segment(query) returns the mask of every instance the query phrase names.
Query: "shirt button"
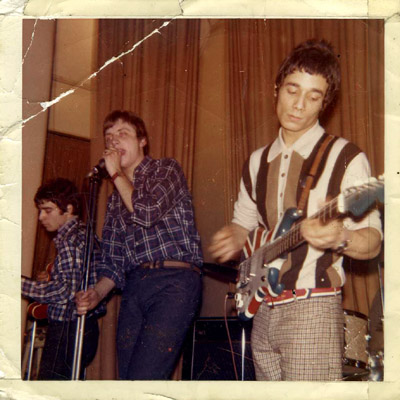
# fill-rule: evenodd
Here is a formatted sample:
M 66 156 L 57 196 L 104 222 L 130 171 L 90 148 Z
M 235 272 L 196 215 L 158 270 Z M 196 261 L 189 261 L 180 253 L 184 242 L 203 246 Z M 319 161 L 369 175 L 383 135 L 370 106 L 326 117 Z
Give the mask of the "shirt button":
M 283 173 L 282 172 L 281 177 L 285 177 L 286 175 L 287 174 Z
M 284 158 L 287 159 L 288 157 L 288 155 L 284 155 Z
M 283 193 L 280 193 L 280 197 L 282 198 L 283 197 Z

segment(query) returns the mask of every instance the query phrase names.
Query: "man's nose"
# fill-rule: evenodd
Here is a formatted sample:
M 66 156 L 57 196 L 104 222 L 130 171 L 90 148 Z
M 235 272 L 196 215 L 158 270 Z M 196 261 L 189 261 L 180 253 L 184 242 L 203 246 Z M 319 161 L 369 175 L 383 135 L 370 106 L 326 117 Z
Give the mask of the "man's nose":
M 112 138 L 111 143 L 112 147 L 115 147 L 116 144 L 119 144 L 119 136 L 117 135 L 113 135 Z
M 38 216 L 39 221 L 42 221 L 45 215 L 44 209 L 43 211 L 42 209 L 39 213 L 39 218 Z
M 297 110 L 304 110 L 305 106 L 305 97 L 303 95 L 299 95 L 296 99 L 294 104 L 294 108 Z

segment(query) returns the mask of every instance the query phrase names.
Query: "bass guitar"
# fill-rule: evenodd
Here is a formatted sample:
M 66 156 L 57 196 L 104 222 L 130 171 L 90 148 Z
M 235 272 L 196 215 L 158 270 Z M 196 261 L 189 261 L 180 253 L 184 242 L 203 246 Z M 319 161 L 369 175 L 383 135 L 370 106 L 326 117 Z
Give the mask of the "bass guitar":
M 266 294 L 276 297 L 284 290 L 284 285 L 279 282 L 279 271 L 287 258 L 287 254 L 305 241 L 301 234 L 301 213 L 295 208 L 289 208 L 285 213 L 281 220 L 262 242 L 268 241 L 253 252 L 239 265 L 239 273 L 236 288 L 235 299 L 239 318 L 243 320 L 249 320 L 255 315 Z M 384 187 L 383 176 L 378 179 L 372 177 L 367 183 L 349 188 L 327 204 L 310 218 L 318 218 L 324 222 L 350 214 L 356 217 L 362 216 L 376 201 L 383 202 L 384 196 Z

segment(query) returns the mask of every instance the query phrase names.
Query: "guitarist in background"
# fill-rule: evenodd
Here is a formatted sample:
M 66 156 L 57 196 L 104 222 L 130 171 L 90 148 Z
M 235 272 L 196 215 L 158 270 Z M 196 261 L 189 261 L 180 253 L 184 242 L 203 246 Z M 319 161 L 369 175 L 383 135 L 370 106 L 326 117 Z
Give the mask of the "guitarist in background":
M 284 285 L 283 292 L 278 297 L 267 294 L 254 318 L 251 342 L 257 380 L 342 380 L 343 318 L 341 288 L 344 284 L 345 276 L 342 266 L 342 255 L 357 259 L 371 259 L 379 254 L 382 237 L 381 225 L 378 210 L 372 210 L 356 221 L 348 217 L 344 219 L 333 219 L 324 223 L 317 219 L 304 219 L 301 225 L 301 234 L 306 242 L 289 252 L 279 272 L 279 283 Z M 220 263 L 236 258 L 244 246 L 254 249 L 261 236 L 260 231 L 271 231 L 288 208 L 297 207 L 311 166 L 327 136 L 319 122 L 319 116 L 333 101 L 340 87 L 340 73 L 339 64 L 330 44 L 324 41 L 309 40 L 296 47 L 281 65 L 275 83 L 276 112 L 280 123 L 279 135 L 273 143 L 255 151 L 244 166 L 239 195 L 234 208 L 234 217 L 231 224 L 223 228 L 214 235 L 210 251 Z M 355 145 L 342 138 L 333 137 L 322 154 L 304 210 L 304 216 L 311 215 L 318 211 L 327 199 L 333 198 L 346 188 L 355 185 L 357 181 L 364 181 L 370 176 L 370 167 L 366 157 Z
M 22 295 L 43 304 L 48 304 L 47 313 L 49 323 L 38 376 L 38 380 L 71 380 L 76 330 L 77 313 L 75 307 L 75 293 L 79 290 L 83 276 L 86 227 L 78 218 L 80 211 L 80 201 L 77 188 L 70 180 L 59 178 L 45 184 L 39 188 L 35 196 L 34 200 L 39 211 L 39 221 L 46 230 L 51 233 L 55 232 L 54 242 L 57 252 L 49 278 L 45 272 L 39 273 L 36 280 L 22 276 Z M 82 370 L 88 366 L 95 356 L 97 348 L 99 331 L 97 317 L 106 310 L 103 304 L 89 315 L 85 323 L 85 333 L 82 354 Z M 93 287 L 96 281 L 96 271 L 93 261 L 90 269 L 89 286 Z M 100 261 L 100 251 L 94 249 L 94 262 Z

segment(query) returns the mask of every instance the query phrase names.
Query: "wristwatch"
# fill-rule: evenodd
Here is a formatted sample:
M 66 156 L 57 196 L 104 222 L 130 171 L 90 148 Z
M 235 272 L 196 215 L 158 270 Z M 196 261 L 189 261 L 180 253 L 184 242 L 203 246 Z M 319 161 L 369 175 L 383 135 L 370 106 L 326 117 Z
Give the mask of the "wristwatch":
M 348 248 L 349 244 L 349 237 L 348 230 L 344 227 L 343 226 L 344 232 L 344 240 L 340 243 L 338 247 L 334 249 L 335 252 L 340 255 L 344 253 Z

